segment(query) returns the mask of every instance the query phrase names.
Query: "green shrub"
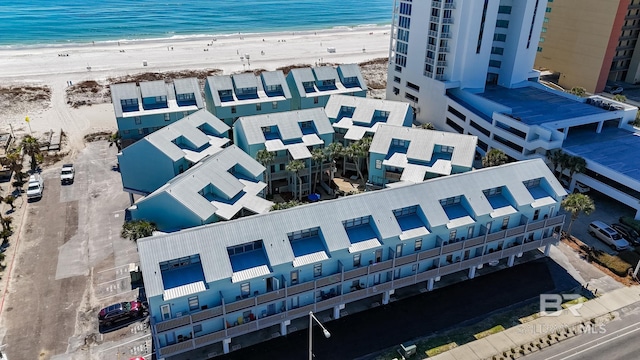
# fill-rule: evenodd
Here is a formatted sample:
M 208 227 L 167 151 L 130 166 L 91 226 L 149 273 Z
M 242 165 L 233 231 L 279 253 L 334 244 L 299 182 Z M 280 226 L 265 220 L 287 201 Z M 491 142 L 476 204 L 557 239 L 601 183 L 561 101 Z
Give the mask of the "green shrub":
M 640 221 L 636 220 L 632 217 L 628 216 L 621 216 L 619 220 L 621 223 L 629 226 L 636 230 L 636 231 L 640 233 Z
M 622 277 L 626 277 L 629 269 L 633 266 L 627 262 L 620 257 L 616 256 L 613 256 L 598 250 L 590 251 L 590 258 L 595 262 L 605 267 L 611 271 L 615 274 Z M 628 253 L 634 253 L 631 251 L 624 251 L 619 254 Z

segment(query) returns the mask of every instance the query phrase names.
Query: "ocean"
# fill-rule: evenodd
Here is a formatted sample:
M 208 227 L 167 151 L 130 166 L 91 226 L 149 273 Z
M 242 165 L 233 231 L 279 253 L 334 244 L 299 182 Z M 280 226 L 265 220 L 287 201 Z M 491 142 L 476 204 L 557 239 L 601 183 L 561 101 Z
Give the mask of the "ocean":
M 392 14 L 393 0 L 1 0 L 0 5 L 0 46 L 4 47 L 81 44 L 95 42 L 220 35 L 236 33 L 253 33 L 300 30 L 316 30 L 343 27 L 390 24 Z

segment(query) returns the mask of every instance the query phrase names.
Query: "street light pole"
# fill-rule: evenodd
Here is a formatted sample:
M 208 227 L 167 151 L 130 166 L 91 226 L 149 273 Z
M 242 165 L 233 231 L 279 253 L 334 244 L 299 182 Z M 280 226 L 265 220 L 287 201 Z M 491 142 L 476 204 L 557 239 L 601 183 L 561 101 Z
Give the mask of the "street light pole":
M 312 336 L 313 319 L 323 330 L 323 333 L 326 338 L 328 338 L 332 335 L 330 333 L 316 317 L 314 316 L 312 311 L 310 311 L 309 314 L 309 360 L 313 360 L 312 341 L 313 337 Z

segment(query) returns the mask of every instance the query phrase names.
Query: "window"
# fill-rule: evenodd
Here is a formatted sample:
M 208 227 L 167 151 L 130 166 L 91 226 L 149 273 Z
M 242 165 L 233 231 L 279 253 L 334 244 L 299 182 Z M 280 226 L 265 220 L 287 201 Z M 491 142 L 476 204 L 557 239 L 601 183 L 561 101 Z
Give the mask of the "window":
M 140 125 L 141 123 L 141 118 L 139 116 L 135 116 L 137 117 L 134 117 L 134 120 L 136 125 Z
M 457 231 L 458 230 L 454 229 L 450 231 L 449 240 L 450 242 L 455 241 L 457 233 Z
M 509 216 L 505 217 L 504 216 L 501 228 L 504 230 L 505 229 L 507 229 L 509 221 Z
M 241 294 L 243 298 L 248 297 L 250 294 L 250 283 L 246 282 L 248 283 L 243 283 L 241 286 Z
M 498 13 L 501 14 L 511 14 L 512 8 L 511 6 L 499 6 Z
M 502 192 L 502 187 L 497 187 L 495 188 L 494 188 L 483 190 L 483 194 L 488 198 L 496 195 L 500 195 Z
M 536 209 L 534 212 L 533 220 L 537 220 L 539 217 L 540 213 L 540 209 Z
M 318 277 L 322 276 L 322 265 L 321 263 L 319 264 L 315 264 L 313 268 L 314 273 L 314 277 Z
M 406 29 L 410 28 L 410 21 L 411 19 L 409 17 L 401 16 L 399 18 L 398 26 L 402 28 L 406 28 Z
M 394 76 L 394 82 L 399 83 L 401 83 L 401 81 L 400 77 Z
M 400 6 L 399 10 L 400 14 L 408 15 L 412 15 L 411 14 L 412 5 L 407 3 L 400 3 Z
M 501 61 L 495 60 L 490 60 L 489 63 L 489 67 L 500 68 L 501 66 Z
M 466 116 L 456 109 L 450 106 L 448 106 L 448 111 L 460 119 L 466 121 Z
M 494 39 L 492 40 L 500 42 L 505 42 L 506 40 L 506 34 L 502 34 L 496 33 L 494 35 Z
M 361 254 L 355 254 L 353 257 L 353 266 L 355 267 L 359 267 L 361 264 Z
M 422 247 L 422 238 L 419 238 L 415 240 L 415 244 L 414 249 L 416 251 L 420 251 Z
M 261 104 L 259 103 L 257 104 L 256 105 L 256 111 L 261 111 Z
M 403 244 L 397 244 L 396 247 L 396 257 L 401 257 L 402 255 Z
M 236 106 L 232 106 L 231 109 L 231 113 L 234 114 L 236 113 Z
M 200 324 L 196 325 L 194 325 L 193 330 L 194 333 L 197 333 L 202 331 L 202 325 Z
M 171 120 L 170 116 L 171 115 L 167 113 L 165 114 L 164 115 L 164 121 L 169 121 Z
M 320 103 L 319 102 L 319 98 L 318 97 L 314 97 L 313 99 L 313 103 L 316 104 Z
M 394 87 L 393 88 L 393 93 L 394 95 L 398 95 L 400 91 L 398 88 Z
M 533 179 L 525 181 L 523 181 L 523 183 L 527 188 L 531 188 L 539 186 L 540 184 L 541 179 L 539 178 L 535 179 Z
M 230 256 L 236 255 L 248 252 L 255 250 L 262 249 L 263 245 L 262 240 L 259 240 L 251 242 L 227 248 L 228 254 Z
M 409 38 L 409 31 L 403 29 L 399 29 L 398 32 L 397 39 L 403 41 L 408 42 Z
M 498 47 L 492 47 L 491 52 L 491 54 L 502 55 L 503 55 L 504 51 L 504 48 Z
M 197 296 L 193 296 L 195 297 L 189 297 L 188 299 L 189 309 L 193 311 L 193 310 L 197 310 L 199 307 L 199 301 Z
M 291 278 L 291 285 L 299 284 L 298 283 L 299 280 L 298 276 L 299 274 L 297 270 L 296 271 L 292 271 L 290 274 Z
M 419 101 L 418 97 L 415 96 L 407 92 L 405 92 L 405 98 L 406 98 L 414 102 L 419 102 Z
M 406 56 L 400 54 L 396 54 L 395 59 L 395 63 L 400 66 L 403 67 L 407 66 L 406 65 Z M 400 71 L 401 73 L 401 70 Z
M 291 232 L 287 234 L 288 236 L 289 241 L 293 241 L 303 239 L 319 236 L 319 229 L 320 228 L 316 227 L 314 228 L 313 228 Z
M 273 103 L 272 101 L 272 109 L 277 109 L 278 107 L 278 103 L 274 101 Z
M 403 42 L 397 42 L 396 45 L 396 51 L 399 53 L 404 54 L 406 55 L 408 51 L 408 44 L 407 44 Z
M 161 310 L 162 318 L 163 320 L 167 320 L 171 318 L 170 304 L 166 304 L 161 306 Z
M 406 84 L 408 88 L 412 89 L 419 92 L 420 88 L 419 86 L 407 81 L 407 84 Z
M 496 28 L 508 28 L 509 22 L 508 20 L 497 20 L 496 23 Z
M 382 165 L 382 160 L 378 159 L 376 159 L 375 164 L 375 168 L 377 169 L 381 169 Z

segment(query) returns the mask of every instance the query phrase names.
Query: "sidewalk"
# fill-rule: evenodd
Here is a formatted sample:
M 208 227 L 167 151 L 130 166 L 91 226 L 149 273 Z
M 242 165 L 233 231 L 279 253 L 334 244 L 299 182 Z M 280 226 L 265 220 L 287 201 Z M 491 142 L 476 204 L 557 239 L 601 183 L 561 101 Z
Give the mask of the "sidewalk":
M 640 286 L 634 286 L 614 290 L 592 300 L 583 303 L 579 309 L 575 307 L 580 316 L 575 316 L 568 310 L 562 312 L 561 316 L 544 316 L 523 324 L 455 348 L 449 351 L 430 358 L 440 360 L 459 360 L 509 359 L 512 353 L 516 357 L 538 350 L 537 343 L 544 347 L 548 346 L 547 339 L 552 344 L 574 335 L 576 333 L 561 331 L 565 329 L 578 329 L 582 323 L 591 324 L 591 320 L 595 319 L 640 301 Z M 558 330 L 561 334 L 556 336 Z

